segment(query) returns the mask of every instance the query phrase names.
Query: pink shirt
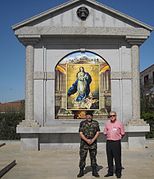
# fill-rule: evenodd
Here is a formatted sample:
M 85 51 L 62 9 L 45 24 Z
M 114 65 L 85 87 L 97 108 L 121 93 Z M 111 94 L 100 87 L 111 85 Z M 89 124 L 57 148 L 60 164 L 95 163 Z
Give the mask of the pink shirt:
M 104 132 L 104 133 L 106 136 L 107 140 L 114 140 L 112 141 L 120 140 L 122 137 L 123 136 L 125 135 L 124 126 L 119 120 L 117 120 L 114 122 L 113 123 L 109 120 L 108 120 L 105 125 Z

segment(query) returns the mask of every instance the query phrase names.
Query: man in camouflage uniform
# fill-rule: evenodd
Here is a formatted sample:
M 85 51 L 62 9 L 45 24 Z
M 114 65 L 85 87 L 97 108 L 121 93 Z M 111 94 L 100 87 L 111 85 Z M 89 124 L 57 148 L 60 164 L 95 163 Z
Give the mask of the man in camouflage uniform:
M 91 159 L 92 175 L 96 177 L 99 177 L 99 175 L 97 171 L 97 164 L 96 160 L 97 150 L 97 138 L 99 135 L 100 130 L 99 125 L 97 121 L 92 119 L 93 117 L 93 115 L 91 114 L 86 114 L 86 119 L 87 120 L 81 121 L 79 129 L 80 136 L 81 140 L 80 145 L 80 160 L 79 164 L 80 170 L 79 175 L 78 173 L 77 177 L 82 177 L 84 174 L 84 168 L 86 163 L 86 159 L 88 151 L 89 149 L 90 159 Z

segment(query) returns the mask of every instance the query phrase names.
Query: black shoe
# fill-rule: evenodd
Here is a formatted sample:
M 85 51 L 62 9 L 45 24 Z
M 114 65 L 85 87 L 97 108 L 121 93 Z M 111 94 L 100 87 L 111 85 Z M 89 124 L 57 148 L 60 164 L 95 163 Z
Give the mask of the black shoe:
M 109 177 L 114 175 L 112 174 L 108 174 L 110 173 L 107 174 L 103 177 Z
M 99 177 L 100 177 L 97 171 L 97 168 L 96 167 L 92 167 L 92 176 Z
M 81 177 L 84 176 L 84 171 L 80 169 L 80 171 L 78 175 L 77 176 L 77 177 Z
M 99 177 L 101 176 L 96 172 L 94 173 L 93 171 L 92 176 Z
M 116 174 L 117 178 L 121 178 L 121 174 Z

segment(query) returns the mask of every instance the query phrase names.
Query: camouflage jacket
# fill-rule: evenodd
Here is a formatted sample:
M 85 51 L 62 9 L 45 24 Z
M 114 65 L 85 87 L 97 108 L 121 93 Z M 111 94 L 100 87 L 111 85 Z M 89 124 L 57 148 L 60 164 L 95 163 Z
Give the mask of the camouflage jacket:
M 79 132 L 83 132 L 84 136 L 89 139 L 91 139 L 95 136 L 98 131 L 100 131 L 99 124 L 96 120 L 91 120 L 90 122 L 87 120 L 82 121 L 80 123 Z

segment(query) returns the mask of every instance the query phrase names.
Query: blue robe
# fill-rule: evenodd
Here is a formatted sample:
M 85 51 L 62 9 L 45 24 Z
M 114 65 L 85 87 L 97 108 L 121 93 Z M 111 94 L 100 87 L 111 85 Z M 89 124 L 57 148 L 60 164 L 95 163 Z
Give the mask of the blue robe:
M 92 80 L 90 74 L 86 72 L 84 72 L 87 77 L 85 80 L 86 80 L 86 83 L 85 92 L 81 94 L 79 92 L 79 94 L 76 99 L 77 102 L 78 100 L 78 102 L 83 100 L 88 97 L 88 96 L 90 92 L 90 84 Z M 78 82 L 79 81 L 78 78 L 75 82 L 75 84 L 74 82 L 70 88 L 69 88 L 68 92 L 68 96 L 69 96 L 76 93 L 77 92 Z

